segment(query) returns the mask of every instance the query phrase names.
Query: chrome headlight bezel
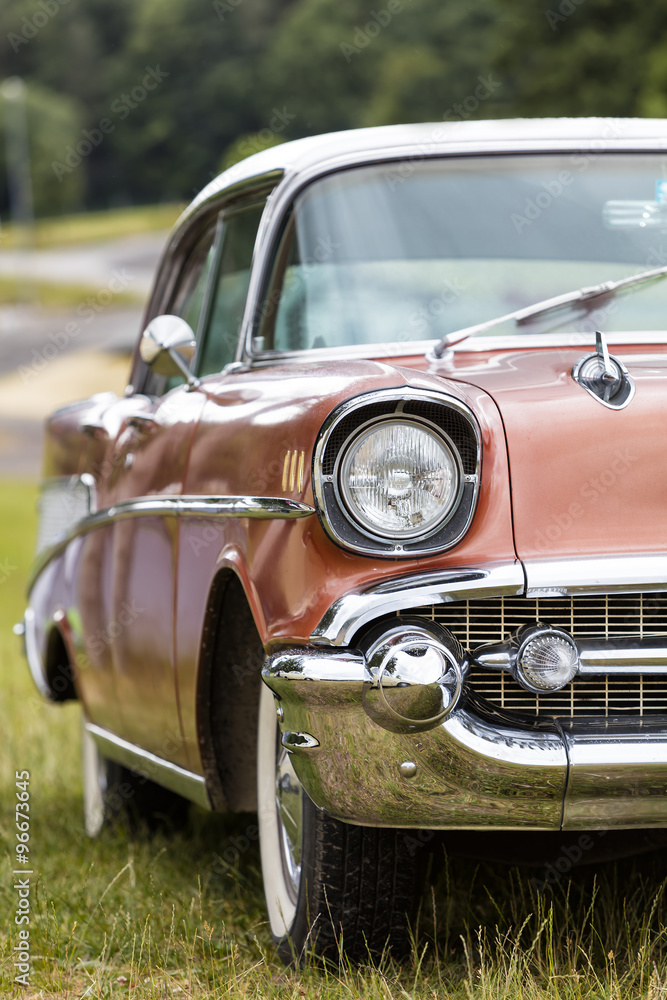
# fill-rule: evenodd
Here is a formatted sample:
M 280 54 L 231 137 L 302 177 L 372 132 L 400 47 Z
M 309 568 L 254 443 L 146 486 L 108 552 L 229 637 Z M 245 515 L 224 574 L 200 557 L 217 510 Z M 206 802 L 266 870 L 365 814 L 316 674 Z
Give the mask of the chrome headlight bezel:
M 389 389 L 363 394 L 342 404 L 328 417 L 319 434 L 313 458 L 313 485 L 318 515 L 327 535 L 342 547 L 361 554 L 398 558 L 441 552 L 457 544 L 469 529 L 477 502 L 481 469 L 481 436 L 475 415 L 461 401 L 444 393 L 399 389 Z M 374 531 L 355 517 L 341 484 L 340 477 L 346 456 L 356 440 L 370 429 L 392 420 L 417 425 L 435 436 L 450 454 L 456 466 L 458 479 L 454 500 L 437 523 L 401 536 L 384 534 Z

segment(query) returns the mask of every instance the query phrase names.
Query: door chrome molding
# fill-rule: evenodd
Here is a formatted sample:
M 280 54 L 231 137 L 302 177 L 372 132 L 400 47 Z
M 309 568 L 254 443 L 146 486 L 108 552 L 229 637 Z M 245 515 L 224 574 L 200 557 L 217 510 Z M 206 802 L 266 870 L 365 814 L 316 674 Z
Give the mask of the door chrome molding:
M 105 527 L 124 520 L 147 516 L 216 519 L 231 518 L 274 519 L 289 519 L 306 517 L 315 513 L 315 508 L 303 502 L 281 497 L 166 495 L 134 498 L 97 511 L 79 520 L 57 541 L 40 553 L 32 569 L 28 585 L 28 593 L 32 589 L 38 577 L 52 560 L 64 551 L 73 540 L 96 529 Z
M 206 782 L 204 778 L 157 756 L 146 750 L 120 738 L 115 734 L 92 723 L 86 721 L 85 729 L 94 739 L 102 756 L 110 759 L 134 771 L 139 775 L 157 783 L 210 811 L 212 807 L 206 788 Z
M 413 607 L 486 597 L 517 596 L 523 593 L 525 583 L 522 565 L 516 562 L 492 566 L 463 568 L 455 570 L 426 573 L 389 580 L 361 593 L 349 593 L 338 599 L 325 614 L 311 635 L 311 641 L 317 645 L 347 646 L 359 628 L 378 617 Z

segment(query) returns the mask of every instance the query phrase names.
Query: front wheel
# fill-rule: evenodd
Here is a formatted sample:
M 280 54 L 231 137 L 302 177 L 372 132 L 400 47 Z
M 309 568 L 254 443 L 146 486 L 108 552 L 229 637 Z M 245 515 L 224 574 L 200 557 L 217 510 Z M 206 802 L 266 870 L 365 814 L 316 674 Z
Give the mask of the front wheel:
M 340 822 L 315 806 L 300 784 L 287 751 L 281 745 L 273 694 L 262 684 L 258 733 L 258 805 L 261 860 L 265 895 L 271 931 L 283 961 L 300 963 L 308 952 L 335 961 L 344 954 L 353 961 L 378 960 L 388 949 L 397 956 L 408 950 L 410 923 L 415 913 L 419 885 L 417 862 L 409 831 L 360 827 Z

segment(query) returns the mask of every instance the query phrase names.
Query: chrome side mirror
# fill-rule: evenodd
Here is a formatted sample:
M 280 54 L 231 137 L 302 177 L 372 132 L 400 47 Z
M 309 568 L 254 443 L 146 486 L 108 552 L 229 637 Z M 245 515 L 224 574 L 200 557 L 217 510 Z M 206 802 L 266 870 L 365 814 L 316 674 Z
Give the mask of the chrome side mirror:
M 184 376 L 189 387 L 194 388 L 200 384 L 191 369 L 196 350 L 195 335 L 187 322 L 178 316 L 165 314 L 153 319 L 143 333 L 140 342 L 140 357 L 157 374 L 169 376 L 178 375 Z

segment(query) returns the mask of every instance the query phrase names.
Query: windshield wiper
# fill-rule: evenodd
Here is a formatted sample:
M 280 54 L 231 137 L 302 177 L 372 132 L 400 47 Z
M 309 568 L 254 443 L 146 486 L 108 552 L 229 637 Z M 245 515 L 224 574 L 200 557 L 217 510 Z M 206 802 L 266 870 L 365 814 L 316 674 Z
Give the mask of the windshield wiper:
M 448 334 L 439 341 L 432 350 L 432 356 L 439 359 L 448 347 L 471 336 L 512 320 L 519 326 L 547 313 L 579 304 L 614 295 L 617 291 L 652 280 L 656 280 L 667 276 L 667 265 L 662 267 L 643 272 L 618 280 L 585 287 L 540 301 L 532 305 L 495 318 Z

